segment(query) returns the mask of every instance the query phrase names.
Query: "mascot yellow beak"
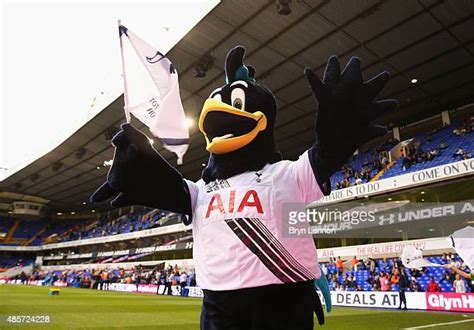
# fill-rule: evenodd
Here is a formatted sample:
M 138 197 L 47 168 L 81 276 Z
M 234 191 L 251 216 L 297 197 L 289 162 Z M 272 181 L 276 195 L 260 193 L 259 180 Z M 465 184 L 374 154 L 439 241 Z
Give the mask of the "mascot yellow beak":
M 241 148 L 247 145 L 254 140 L 258 133 L 266 129 L 267 125 L 267 119 L 265 115 L 259 111 L 252 113 L 247 112 L 234 107 L 215 99 L 207 99 L 204 104 L 199 119 L 199 130 L 204 134 L 207 145 L 206 150 L 215 154 L 222 154 L 231 152 Z

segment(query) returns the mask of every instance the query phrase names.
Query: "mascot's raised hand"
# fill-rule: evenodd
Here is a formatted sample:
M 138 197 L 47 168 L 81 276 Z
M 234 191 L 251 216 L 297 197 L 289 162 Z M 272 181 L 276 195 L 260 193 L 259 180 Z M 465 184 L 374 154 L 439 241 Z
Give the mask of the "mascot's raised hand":
M 132 205 L 142 205 L 154 208 L 160 208 L 175 212 L 191 215 L 191 207 L 188 188 L 180 173 L 169 164 L 150 144 L 148 137 L 129 124 L 123 124 L 120 131 L 111 139 L 115 149 L 113 163 L 106 180 L 91 197 L 91 202 L 99 202 L 113 198 L 110 205 L 117 207 Z
M 315 128 L 316 132 L 316 141 L 313 147 L 313 160 L 318 181 L 327 195 L 330 191 L 330 185 L 329 178 L 343 165 L 356 149 L 373 138 L 384 135 L 387 131 L 385 127 L 376 124 L 376 119 L 387 112 L 395 110 L 398 106 L 397 101 L 392 99 L 376 100 L 378 95 L 384 87 L 390 76 L 388 72 L 383 72 L 364 83 L 362 76 L 360 58 L 352 57 L 341 74 L 339 59 L 335 56 L 331 56 L 328 61 L 322 81 L 309 67 L 305 71 L 305 75 L 310 85 L 313 95 L 318 103 Z

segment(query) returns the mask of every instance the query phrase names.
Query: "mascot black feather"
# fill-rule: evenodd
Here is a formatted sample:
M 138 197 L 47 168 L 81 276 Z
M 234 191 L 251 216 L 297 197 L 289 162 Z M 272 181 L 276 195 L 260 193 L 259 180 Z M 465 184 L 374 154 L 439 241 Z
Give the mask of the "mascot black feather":
M 367 81 L 363 82 L 359 58 L 353 57 L 342 71 L 336 56 L 329 59 L 322 81 L 308 67 L 304 73 L 317 103 L 314 144 L 295 161 L 283 160 L 275 143 L 274 124 L 278 112 L 274 95 L 264 86 L 257 82 L 255 69 L 244 64 L 245 49 L 239 45 L 228 53 L 225 64 L 226 84 L 212 92 L 204 104 L 199 121 L 199 130 L 204 134 L 210 157 L 199 181 L 195 183 L 185 179 L 149 144 L 147 137 L 128 124 L 122 125 L 122 129 L 112 140 L 115 150 L 114 160 L 106 181 L 91 197 L 93 203 L 111 199 L 111 206 L 141 205 L 182 213 L 185 224 L 192 224 L 194 242 L 193 251 L 198 283 L 203 289 L 204 295 L 201 316 L 201 329 L 313 329 L 313 311 L 317 316 L 319 324 L 324 324 L 324 313 L 314 286 L 315 282 L 328 295 L 327 283 L 317 264 L 317 254 L 312 237 L 300 238 L 288 237 L 283 234 L 283 204 L 295 202 L 305 204 L 330 193 L 330 178 L 361 145 L 373 138 L 385 134 L 387 129 L 376 124 L 377 117 L 397 108 L 396 100 L 375 100 L 390 77 L 386 71 Z

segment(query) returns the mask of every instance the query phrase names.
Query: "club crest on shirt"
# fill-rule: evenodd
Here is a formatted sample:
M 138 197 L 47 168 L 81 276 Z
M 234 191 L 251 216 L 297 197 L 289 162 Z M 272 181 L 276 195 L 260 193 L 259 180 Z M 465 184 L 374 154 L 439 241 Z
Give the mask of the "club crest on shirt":
M 207 193 L 231 187 L 228 181 L 224 179 L 218 179 L 213 181 L 212 181 L 205 185 Z

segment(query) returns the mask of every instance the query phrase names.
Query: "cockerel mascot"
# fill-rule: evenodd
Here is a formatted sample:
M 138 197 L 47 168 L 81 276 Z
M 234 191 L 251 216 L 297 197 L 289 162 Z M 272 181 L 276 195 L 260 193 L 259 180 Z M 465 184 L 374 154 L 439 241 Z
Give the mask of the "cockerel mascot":
M 398 108 L 395 100 L 378 100 L 377 97 L 390 77 L 386 71 L 367 81 L 363 81 L 360 59 L 353 56 L 342 71 L 337 56 L 330 57 L 322 80 L 308 67 L 304 73 L 317 103 L 314 143 L 295 161 L 283 160 L 275 142 L 274 125 L 278 111 L 275 97 L 269 89 L 257 82 L 254 67 L 244 65 L 245 47 L 237 46 L 228 53 L 225 64 L 226 81 L 224 85 L 212 92 L 204 104 L 199 119 L 199 129 L 205 137 L 209 159 L 199 181 L 195 182 L 186 179 L 151 146 L 147 137 L 129 124 L 124 124 L 112 141 L 115 151 L 114 160 L 106 181 L 90 198 L 94 203 L 110 199 L 113 207 L 140 205 L 184 214 L 183 223 L 193 226 L 193 252 L 198 284 L 203 290 L 204 295 L 201 314 L 201 329 L 296 329 L 313 329 L 314 312 L 320 324 L 324 324 L 324 311 L 314 286 L 319 286 L 326 298 L 326 305 L 330 307 L 329 289 L 318 264 L 315 244 L 312 237 L 296 238 L 284 234 L 282 205 L 286 203 L 310 203 L 330 193 L 330 178 L 360 146 L 371 139 L 385 134 L 387 129 L 376 124 L 379 117 Z

